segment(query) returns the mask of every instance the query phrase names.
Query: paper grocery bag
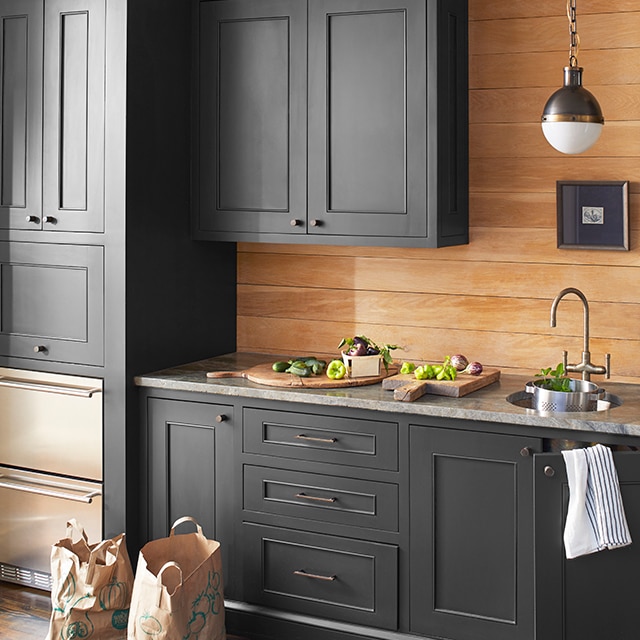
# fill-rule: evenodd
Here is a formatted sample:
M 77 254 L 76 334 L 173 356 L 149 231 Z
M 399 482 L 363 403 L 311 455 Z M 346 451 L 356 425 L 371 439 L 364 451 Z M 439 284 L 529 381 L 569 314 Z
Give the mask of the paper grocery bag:
M 52 609 L 47 640 L 70 640 L 78 638 L 101 640 L 125 640 L 127 636 L 127 627 L 130 599 L 134 577 L 126 546 L 124 534 L 91 545 L 83 528 L 74 518 L 67 522 L 67 536 L 52 546 L 51 555 L 52 591 L 51 595 Z
M 169 537 L 150 541 L 140 550 L 133 588 L 128 626 L 128 640 L 147 640 L 151 637 L 157 640 L 225 640 L 222 562 L 219 542 L 207 539 L 195 519 L 187 516 L 177 520 L 170 529 Z M 197 532 L 175 535 L 175 528 L 186 520 L 196 524 Z

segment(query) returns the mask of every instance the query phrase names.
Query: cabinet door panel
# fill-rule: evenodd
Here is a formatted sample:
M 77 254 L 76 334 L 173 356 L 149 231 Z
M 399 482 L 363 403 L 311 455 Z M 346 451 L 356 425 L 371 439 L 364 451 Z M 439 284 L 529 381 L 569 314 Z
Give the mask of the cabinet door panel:
M 616 452 L 614 456 L 627 521 L 633 542 L 630 546 L 596 553 L 566 560 L 563 538 L 564 525 L 569 501 L 569 490 L 564 461 L 559 453 L 535 455 L 535 486 L 536 490 L 535 531 L 536 571 L 536 625 L 541 637 L 547 640 L 580 640 L 586 638 L 634 638 L 637 634 L 637 569 L 640 563 L 640 456 L 636 452 Z M 546 466 L 554 470 L 552 477 L 544 473 Z
M 41 228 L 41 217 L 42 181 L 40 172 L 42 149 L 42 73 L 43 21 L 42 1 L 34 0 L 0 0 L 0 115 L 0 228 L 15 228 L 20 229 Z
M 245 232 L 304 232 L 306 215 L 305 169 L 306 153 L 306 4 L 289 0 L 270 0 L 265 2 L 209 2 L 200 4 L 200 133 L 198 142 L 200 149 L 200 224 L 202 229 Z M 291 227 L 293 218 L 301 223 Z
M 104 275 L 103 248 L 98 246 L 37 244 L 37 243 L 0 242 L 0 351 L 3 355 L 61 362 L 102 365 L 104 358 L 103 344 L 104 322 L 103 279 Z
M 426 235 L 426 176 L 424 172 L 426 156 L 426 59 L 425 36 L 426 21 L 424 3 L 419 1 L 391 2 L 387 0 L 321 0 L 310 4 L 309 29 L 310 68 L 309 88 L 309 217 L 320 222 L 310 230 L 325 234 L 378 235 Z
M 104 0 L 88 2 L 84 0 L 47 0 L 45 12 L 45 52 L 43 190 L 43 227 L 47 230 L 102 232 L 104 226 L 104 113 L 105 13 Z
M 531 533 L 532 525 L 532 490 L 531 457 L 521 455 L 520 450 L 541 450 L 540 442 L 536 439 L 416 427 L 411 427 L 411 553 L 412 557 L 411 592 L 412 611 L 411 630 L 431 636 L 454 636 L 462 640 L 490 637 L 495 640 L 531 638 L 533 627 L 533 561 Z

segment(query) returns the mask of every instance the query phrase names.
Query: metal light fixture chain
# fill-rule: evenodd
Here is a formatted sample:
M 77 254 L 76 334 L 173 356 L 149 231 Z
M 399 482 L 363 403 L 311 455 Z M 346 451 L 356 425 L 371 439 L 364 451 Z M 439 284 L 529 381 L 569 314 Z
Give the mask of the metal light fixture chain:
M 569 57 L 570 66 L 574 68 L 578 67 L 578 55 L 580 43 L 580 39 L 577 30 L 577 19 L 576 0 L 567 0 L 567 14 L 569 21 L 570 42 Z

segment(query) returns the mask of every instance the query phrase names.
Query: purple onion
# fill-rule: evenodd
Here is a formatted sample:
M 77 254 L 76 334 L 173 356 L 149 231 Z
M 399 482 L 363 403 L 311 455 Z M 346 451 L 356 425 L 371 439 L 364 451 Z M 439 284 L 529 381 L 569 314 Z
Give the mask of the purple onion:
M 471 375 L 478 375 L 482 373 L 483 369 L 483 365 L 479 362 L 472 362 L 464 369 L 463 373 L 467 373 Z
M 467 359 L 463 354 L 457 354 L 450 357 L 450 364 L 458 371 L 463 371 L 467 367 L 469 363 Z

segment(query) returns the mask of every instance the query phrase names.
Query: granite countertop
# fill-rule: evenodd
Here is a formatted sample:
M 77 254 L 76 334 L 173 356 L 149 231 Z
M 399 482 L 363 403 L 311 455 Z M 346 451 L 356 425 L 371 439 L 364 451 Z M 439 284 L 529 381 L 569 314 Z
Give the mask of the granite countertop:
M 243 353 L 232 353 L 135 377 L 135 383 L 141 387 L 214 394 L 226 396 L 284 401 L 417 415 L 552 428 L 636 436 L 640 436 L 640 385 L 612 383 L 598 377 L 596 383 L 622 399 L 623 405 L 606 410 L 593 412 L 541 414 L 533 410 L 512 405 L 506 399 L 510 394 L 522 391 L 530 378 L 503 372 L 499 381 L 461 398 L 425 395 L 413 402 L 394 401 L 392 392 L 383 390 L 381 384 L 348 388 L 324 389 L 310 389 L 269 387 L 238 378 L 213 379 L 205 377 L 208 371 L 242 370 L 258 364 L 273 362 L 282 358 L 276 355 Z

